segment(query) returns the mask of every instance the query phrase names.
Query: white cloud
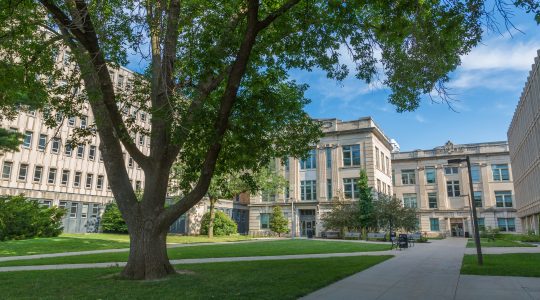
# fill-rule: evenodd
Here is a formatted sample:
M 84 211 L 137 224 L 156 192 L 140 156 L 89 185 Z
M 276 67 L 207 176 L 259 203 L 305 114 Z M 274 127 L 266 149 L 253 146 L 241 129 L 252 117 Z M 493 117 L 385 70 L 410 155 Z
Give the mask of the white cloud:
M 540 41 L 535 40 L 524 42 L 516 42 L 512 39 L 501 38 L 488 41 L 472 50 L 468 55 L 462 57 L 462 64 L 460 67 L 461 70 L 512 70 L 527 71 L 531 69 L 531 65 L 534 63 L 534 59 L 537 55 L 537 51 L 540 47 Z
M 427 123 L 427 120 L 419 114 L 416 114 L 415 116 L 415 120 L 420 123 Z

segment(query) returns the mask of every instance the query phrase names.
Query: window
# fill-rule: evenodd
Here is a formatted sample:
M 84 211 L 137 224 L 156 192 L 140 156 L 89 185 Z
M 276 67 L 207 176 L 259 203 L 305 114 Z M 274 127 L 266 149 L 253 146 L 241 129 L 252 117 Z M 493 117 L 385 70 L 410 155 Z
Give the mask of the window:
M 386 162 L 386 168 L 385 173 L 388 174 L 390 173 L 390 158 L 386 156 L 385 158 Z
M 438 194 L 434 192 L 430 192 L 429 194 L 428 192 L 428 200 L 429 208 L 438 208 L 437 195 Z
M 326 162 L 326 166 L 327 168 L 331 168 L 332 162 L 331 164 L 332 158 L 332 149 L 330 147 L 326 147 L 328 148 L 325 148 Z
M 433 231 L 438 231 L 440 230 L 439 225 L 439 219 L 437 218 L 430 218 L 430 230 Z
M 478 226 L 480 231 L 484 231 L 486 229 L 485 224 L 485 218 L 477 218 L 477 220 Z
M 94 145 L 90 145 L 89 150 L 88 158 L 89 160 L 93 160 L 95 159 L 96 151 L 96 146 Z
M 261 201 L 266 202 L 271 202 L 276 200 L 276 196 L 274 192 L 272 191 L 262 191 L 261 194 Z
M 82 207 L 81 214 L 81 218 L 87 218 L 88 212 L 88 204 L 83 204 Z
M 332 183 L 332 179 L 327 179 L 327 199 L 330 200 L 333 198 Z
M 503 232 L 514 232 L 516 231 L 515 224 L 515 219 L 513 218 L 497 218 L 498 226 L 499 230 Z
M 434 167 L 427 167 L 425 168 L 426 182 L 428 184 L 432 184 L 436 183 L 436 171 Z
M 92 204 L 91 218 L 97 218 L 99 214 L 99 204 Z
M 73 186 L 76 187 L 80 187 L 81 180 L 82 174 L 81 172 L 75 172 L 75 174 Z
M 34 182 L 39 183 L 41 180 L 42 175 L 43 171 L 43 167 L 41 166 L 35 166 L 34 174 L 33 179 Z
M 300 166 L 301 170 L 310 169 L 315 169 L 316 167 L 316 151 L 317 150 L 313 149 L 309 151 L 308 154 L 307 158 L 303 159 L 300 160 Z
M 64 185 L 68 185 L 70 171 L 68 170 L 63 170 L 62 173 L 61 184 Z
M 130 157 L 128 159 L 128 167 L 132 167 L 131 168 L 133 167 L 133 162 L 134 164 L 133 159 L 134 158 Z
M 57 137 L 54 137 L 52 141 L 51 149 L 51 153 L 52 153 L 56 154 L 60 152 L 59 151 L 60 147 L 61 139 Z
M 316 181 L 314 180 L 304 180 L 302 181 L 301 182 L 301 188 L 300 186 L 301 194 L 301 200 L 316 200 L 317 196 L 316 195 Z
M 28 164 L 21 164 L 19 170 L 18 180 L 23 180 L 25 181 L 27 177 L 28 169 Z
M 471 166 L 471 176 L 473 183 L 479 183 L 480 181 L 481 176 L 480 175 L 480 166 L 478 165 L 475 165 Z
M 348 199 L 358 199 L 359 197 L 359 187 L 357 182 L 359 178 L 345 178 L 343 179 L 344 191 L 344 197 Z
M 451 167 L 447 166 L 446 168 L 445 166 L 445 174 L 448 175 L 458 174 L 459 169 L 457 168 L 459 167 Z
M 63 201 L 61 201 L 60 200 L 59 205 L 58 207 L 62 209 L 66 209 L 67 207 L 67 202 Z
M 142 122 L 145 122 L 146 120 L 146 113 L 142 112 L 140 114 L 140 118 Z
M 512 207 L 512 196 L 511 191 L 495 191 L 496 203 L 496 207 Z
M 101 151 L 99 151 L 99 161 L 102 162 L 103 162 L 103 155 Z
M 142 182 L 137 180 L 135 183 L 135 189 L 136 191 L 140 191 L 142 187 Z
M 459 181 L 455 180 L 453 181 L 447 181 L 447 193 L 449 197 L 458 197 L 460 196 L 460 192 Z
M 50 208 L 52 204 L 52 201 L 50 200 L 42 200 L 41 203 L 42 206 L 45 207 Z
M 55 115 L 56 122 L 59 124 L 62 123 L 63 119 L 63 116 L 61 112 L 57 112 Z
M 63 64 L 64 66 L 68 66 L 70 61 L 70 57 L 69 52 L 64 52 L 63 60 Z
M 91 188 L 93 183 L 93 174 L 87 174 L 86 181 L 86 185 L 85 183 L 86 188 Z
M 474 197 L 475 206 L 478 207 L 483 207 L 482 198 L 482 192 L 480 191 L 474 191 Z
M 119 74 L 118 77 L 117 86 L 121 88 L 124 86 L 124 76 Z
M 268 213 L 261 213 L 260 216 L 260 228 L 263 229 L 267 229 L 269 228 L 270 214 Z
M 47 135 L 43 134 L 40 134 L 39 137 L 38 146 L 38 150 L 43 151 L 45 150 L 46 146 L 47 139 Z
M 380 192 L 378 193 L 382 192 L 382 183 L 380 179 L 377 179 L 377 192 Z
M 381 168 L 380 168 L 383 172 L 384 170 L 384 155 L 382 151 L 380 151 L 380 162 Z
M 102 175 L 98 175 L 97 180 L 96 188 L 98 189 L 102 189 L 103 188 L 104 176 Z
M 416 208 L 417 206 L 417 198 L 416 194 L 412 193 L 414 194 L 403 194 L 403 197 L 404 207 L 409 208 Z
M 287 180 L 287 182 L 284 193 L 285 199 L 289 199 L 290 198 L 290 194 L 289 183 Z
M 24 135 L 22 146 L 25 148 L 30 148 L 31 146 L 32 139 L 33 133 L 30 131 L 26 131 Z
M 87 126 L 88 119 L 87 116 L 82 116 L 80 122 L 80 128 L 85 129 Z
M 71 203 L 70 212 L 70 218 L 75 218 L 77 217 L 78 207 L 78 203 L 74 202 Z
M 509 173 L 508 164 L 494 164 L 495 165 L 492 165 L 493 181 L 508 181 L 509 179 Z
M 380 157 L 379 150 L 376 146 L 375 148 L 376 160 L 376 168 L 379 169 L 381 168 L 380 163 Z
M 145 136 L 141 134 L 139 134 L 139 145 L 141 145 L 141 146 L 145 144 Z
M 66 142 L 65 149 L 65 155 L 67 156 L 71 156 L 72 154 L 72 148 L 71 144 L 67 143 Z
M 411 170 L 403 170 L 401 171 L 402 183 L 404 185 L 412 185 L 416 184 L 415 175 L 415 170 Z
M 13 164 L 14 163 L 10 162 L 5 161 L 3 164 L 2 173 L 2 179 L 10 179 L 12 170 Z
M 355 145 L 342 146 L 343 152 L 343 165 L 346 166 L 360 166 L 361 162 L 360 161 L 360 145 L 357 144 Z
M 77 158 L 83 158 L 84 156 L 85 148 L 84 150 L 85 146 L 83 145 L 78 145 L 77 150 Z
M 69 117 L 68 120 L 68 126 L 74 126 L 75 124 L 75 122 L 76 118 L 72 116 L 73 117 Z
M 57 170 L 56 168 L 49 168 L 48 181 L 49 184 L 53 184 L 55 183 Z

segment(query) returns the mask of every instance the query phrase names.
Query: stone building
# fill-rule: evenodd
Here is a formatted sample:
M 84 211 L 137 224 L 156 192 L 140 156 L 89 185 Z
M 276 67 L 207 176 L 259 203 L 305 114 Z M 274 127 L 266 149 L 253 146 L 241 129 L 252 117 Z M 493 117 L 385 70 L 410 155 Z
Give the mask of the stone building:
M 464 158 L 469 154 L 472 165 L 472 175 L 474 191 L 474 198 L 478 208 L 479 226 L 484 227 L 498 228 L 503 232 L 521 232 L 521 222 L 516 216 L 516 207 L 508 144 L 507 142 L 495 142 L 455 145 L 449 141 L 443 146 L 432 149 L 392 153 L 394 195 L 403 200 L 405 206 L 415 207 L 419 208 L 419 227 L 421 232 L 425 232 L 431 235 L 463 236 L 472 234 L 469 183 L 466 163 L 456 164 L 449 164 L 448 159 Z
M 370 186 L 382 193 L 392 194 L 391 167 L 391 157 L 392 145 L 381 129 L 370 117 L 349 121 L 343 121 L 336 119 L 328 119 L 320 120 L 324 136 L 313 148 L 306 159 L 289 158 L 276 160 L 275 167 L 288 181 L 288 188 L 284 191 L 275 195 L 265 193 L 261 195 L 252 197 L 249 204 L 249 229 L 251 234 L 258 235 L 270 234 L 269 225 L 270 215 L 274 206 L 280 205 L 289 223 L 292 236 L 320 236 L 321 232 L 325 230 L 321 217 L 328 212 L 338 199 L 345 201 L 354 201 L 358 199 L 357 181 L 361 169 L 366 169 Z
M 510 148 L 510 156 L 513 167 L 512 170 L 515 186 L 517 215 L 521 218 L 524 232 L 533 231 L 538 235 L 540 232 L 540 77 L 539 73 L 540 63 L 540 58 L 536 56 L 534 65 L 533 65 L 522 93 L 507 134 Z

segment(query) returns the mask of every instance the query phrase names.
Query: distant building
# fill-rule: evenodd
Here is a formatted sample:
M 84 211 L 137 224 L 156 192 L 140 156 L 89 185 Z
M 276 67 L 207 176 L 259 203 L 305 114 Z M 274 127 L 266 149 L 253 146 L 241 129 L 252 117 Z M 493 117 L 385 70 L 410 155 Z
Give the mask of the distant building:
M 391 139 L 390 142 L 392 146 L 392 153 L 399 152 L 400 152 L 400 146 L 395 139 Z
M 443 146 L 432 149 L 396 153 L 392 153 L 392 160 L 394 179 L 394 195 L 402 199 L 405 206 L 419 208 L 419 227 L 421 232 L 425 232 L 432 236 L 442 234 L 449 236 L 464 236 L 468 234 L 472 234 L 469 183 L 466 163 L 456 164 L 448 164 L 448 159 L 463 158 L 469 154 L 472 165 L 472 176 L 474 188 L 474 196 L 478 209 L 479 227 L 487 227 L 498 228 L 503 232 L 521 232 L 521 224 L 520 219 L 516 217 L 516 204 L 511 169 L 510 159 L 507 142 L 495 142 L 455 145 L 449 141 Z
M 540 119 L 540 76 L 539 72 L 540 64 L 540 60 L 537 56 L 530 72 L 508 131 L 508 137 L 510 149 L 510 156 L 513 168 L 512 169 L 516 194 L 516 201 L 517 215 L 521 218 L 525 232 L 533 230 L 536 234 L 540 234 Z
M 272 208 L 277 205 L 281 206 L 285 216 L 289 221 L 292 236 L 319 236 L 325 229 L 324 224 L 321 218 L 324 214 L 329 211 L 338 199 L 345 201 L 358 201 L 357 181 L 361 168 L 367 171 L 370 186 L 382 193 L 392 194 L 391 169 L 391 157 L 392 145 L 381 129 L 370 117 L 349 121 L 343 121 L 336 119 L 329 119 L 319 120 L 325 135 L 313 148 L 306 159 L 287 158 L 283 161 L 279 160 L 275 162 L 276 170 L 285 176 L 289 182 L 289 188 L 282 192 L 275 195 L 265 193 L 251 198 L 249 206 L 250 210 L 249 232 L 255 235 L 270 234 L 269 224 Z

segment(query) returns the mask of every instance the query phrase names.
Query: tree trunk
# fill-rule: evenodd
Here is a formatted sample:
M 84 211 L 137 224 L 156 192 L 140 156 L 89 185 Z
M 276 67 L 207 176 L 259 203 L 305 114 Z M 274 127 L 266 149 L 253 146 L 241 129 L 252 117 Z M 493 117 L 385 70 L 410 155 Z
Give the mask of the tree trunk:
M 149 280 L 158 279 L 176 272 L 170 263 L 167 254 L 166 241 L 167 231 L 156 234 L 155 229 L 147 224 L 144 226 L 143 221 L 137 221 L 139 230 L 130 231 L 130 252 L 127 264 L 121 273 L 121 276 L 129 279 L 142 280 Z
M 215 215 L 215 204 L 217 201 L 217 199 L 214 199 L 210 198 L 210 217 L 208 229 L 208 238 L 213 238 L 213 234 Z

